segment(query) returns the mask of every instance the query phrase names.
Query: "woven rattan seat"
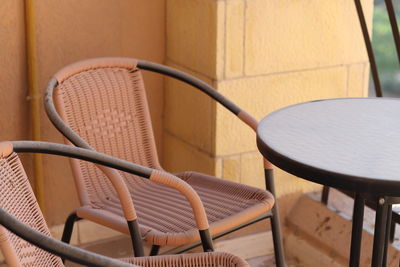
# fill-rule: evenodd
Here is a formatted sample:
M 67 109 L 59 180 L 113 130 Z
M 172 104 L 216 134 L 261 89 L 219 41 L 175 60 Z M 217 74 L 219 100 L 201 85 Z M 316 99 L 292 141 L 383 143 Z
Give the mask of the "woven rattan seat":
M 148 167 L 161 170 L 157 154 L 141 69 L 150 70 L 168 75 L 193 85 L 221 103 L 255 130 L 258 122 L 206 84 L 192 77 L 170 68 L 153 63 L 127 58 L 101 58 L 77 62 L 62 69 L 51 79 L 46 93 L 45 104 L 47 113 L 52 122 L 70 142 L 81 147 L 88 148 Z M 215 236 L 263 215 L 273 216 L 273 229 L 279 258 L 283 261 L 278 218 L 276 209 L 272 211 L 274 204 L 274 198 L 271 192 L 194 172 L 176 174 L 193 187 L 203 202 L 210 225 L 210 233 Z M 119 173 L 124 179 L 137 212 L 142 236 L 145 241 L 156 246 L 162 245 L 177 246 L 199 241 L 200 237 L 195 226 L 190 206 L 183 196 L 171 188 L 138 178 L 129 174 Z M 80 200 L 82 206 L 72 215 L 102 224 L 124 233 L 131 233 L 125 222 L 129 221 L 112 185 L 102 172 L 89 164 L 72 160 L 71 162 Z M 65 242 L 70 240 L 66 234 Z
M 199 239 L 192 210 L 187 200 L 175 190 L 158 184 L 141 185 L 141 189 L 131 188 L 132 197 L 139 220 L 142 234 L 147 242 L 159 245 L 179 245 L 200 240 Z M 242 190 L 235 194 L 231 194 L 244 186 L 233 183 L 195 172 L 187 172 L 177 176 L 182 178 L 192 186 L 199 195 L 205 208 L 210 225 L 210 234 L 215 234 L 232 228 L 232 224 L 240 224 L 248 221 L 253 216 L 258 216 L 266 212 L 273 204 L 270 194 L 263 190 L 249 187 L 247 191 Z M 116 230 L 129 234 L 120 204 L 116 197 L 111 197 L 102 203 L 98 203 L 95 207 L 82 207 L 78 209 L 78 216 L 87 217 L 99 222 L 109 214 L 108 222 Z M 116 213 L 120 216 L 112 216 Z
M 0 246 L 8 266 L 47 266 L 64 266 L 60 256 L 79 263 L 94 266 L 125 266 L 160 267 L 182 266 L 209 267 L 244 267 L 248 266 L 246 262 L 240 258 L 229 253 L 217 252 L 173 255 L 122 259 L 122 261 L 136 265 L 125 264 L 122 262 L 76 248 L 61 242 L 50 237 L 50 233 L 36 200 L 23 167 L 15 151 L 20 152 L 42 152 L 65 155 L 67 151 L 71 157 L 83 157 L 84 149 L 76 148 L 72 149 L 68 146 L 48 143 L 32 142 L 0 142 Z M 99 163 L 99 153 L 93 151 L 85 156 L 87 160 Z M 128 171 L 135 170 L 136 166 L 131 166 Z M 111 161 L 107 158 L 104 162 Z M 48 252 L 50 249 L 54 254 Z

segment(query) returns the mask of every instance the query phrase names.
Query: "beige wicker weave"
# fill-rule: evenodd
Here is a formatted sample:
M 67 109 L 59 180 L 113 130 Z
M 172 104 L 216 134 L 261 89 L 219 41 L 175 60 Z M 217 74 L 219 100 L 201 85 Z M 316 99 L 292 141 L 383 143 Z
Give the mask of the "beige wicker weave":
M 2 208 L 23 222 L 43 233 L 50 236 L 50 233 L 34 196 L 28 180 L 17 154 L 13 153 L 11 144 L 0 143 L 1 156 L 0 161 L 0 204 Z M 63 266 L 61 259 L 34 246 L 13 234 L 9 233 L 4 227 L 0 226 L 0 238 L 1 248 L 9 266 Z
M 125 259 L 121 259 L 123 260 L 140 266 L 147 267 L 176 267 L 184 266 L 205 267 L 225 267 L 223 266 L 247 267 L 249 266 L 245 261 L 238 257 L 228 253 L 220 252 L 206 252 L 202 253 L 185 254 L 175 255 L 160 256 L 148 257 L 144 257 Z
M 20 221 L 48 236 L 51 236 L 49 230 L 34 196 L 27 177 L 20 161 L 17 155 L 13 150 L 12 144 L 8 142 L 0 142 L 0 207 L 15 217 Z M 186 266 L 207 267 L 224 267 L 222 266 L 243 267 L 248 266 L 246 262 L 238 257 L 227 253 L 219 252 L 214 252 L 210 253 L 184 254 L 180 255 L 148 257 L 124 259 L 122 260 L 139 266 L 148 267 Z M 0 245 L 3 253 L 9 266 L 64 266 L 60 258 L 34 246 L 10 232 L 0 225 Z
M 58 72 L 51 81 L 45 101 L 48 114 L 58 129 L 68 136 L 69 126 L 80 138 L 75 144 L 139 164 L 161 170 L 157 154 L 142 75 L 135 59 L 119 58 L 102 58 L 83 61 L 71 65 Z M 149 244 L 176 246 L 200 240 L 196 227 L 192 210 L 185 198 L 172 188 L 141 179 L 134 176 L 120 172 L 128 186 L 136 211 L 144 240 Z M 185 172 L 176 175 L 192 186 L 200 197 L 204 205 L 210 225 L 210 233 L 214 235 L 233 228 L 270 211 L 274 204 L 274 197 L 268 191 L 232 182 L 195 172 Z M 125 222 L 129 219 L 121 208 L 120 201 L 112 185 L 97 168 L 86 163 L 73 160 L 71 162 L 81 205 L 77 212 L 78 217 L 90 220 L 127 234 L 130 234 Z M 258 123 L 244 112 L 240 112 L 239 117 L 254 129 Z M 50 110 L 53 99 L 58 113 L 67 126 L 57 125 L 57 116 Z

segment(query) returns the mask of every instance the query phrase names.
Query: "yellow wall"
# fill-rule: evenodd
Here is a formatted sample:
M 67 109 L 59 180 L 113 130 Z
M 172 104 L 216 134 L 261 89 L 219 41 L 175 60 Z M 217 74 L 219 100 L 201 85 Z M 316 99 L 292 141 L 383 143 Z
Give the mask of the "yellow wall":
M 29 129 L 26 119 L 28 112 L 26 101 L 27 92 L 26 87 L 25 52 L 24 39 L 23 8 L 22 1 L 5 0 L 1 2 L 0 9 L 0 99 L 0 105 L 1 109 L 0 122 L 0 139 L 2 140 L 27 138 L 27 133 Z
M 167 64 L 192 73 L 212 85 L 219 91 L 258 119 L 283 106 L 309 100 L 334 97 L 367 96 L 368 61 L 356 12 L 353 1 L 287 0 L 231 0 L 227 1 L 207 0 L 167 0 Z M 167 169 L 177 171 L 188 169 L 203 171 L 232 180 L 264 188 L 262 161 L 255 144 L 255 135 L 251 130 L 224 108 L 194 90 L 169 80 L 166 84 L 165 99 L 165 107 L 166 113 L 164 137 L 164 158 Z M 307 182 L 302 181 L 278 170 L 276 182 L 279 196 L 299 191 L 315 190 L 319 187 Z M 370 25 L 372 16 L 372 0 L 363 0 L 363 5 Z
M 25 51 L 25 44 L 24 23 L 23 19 L 24 13 L 23 1 L 6 0 L 1 2 L 0 9 L 0 103 L 0 140 L 24 140 L 29 139 L 30 125 L 28 121 L 29 111 L 28 111 L 26 70 Z M 26 165 L 27 169 L 31 170 L 32 160 L 29 155 L 20 155 Z
M 140 1 L 112 0 L 81 0 L 42 0 L 35 1 L 37 50 L 39 77 L 39 86 L 42 96 L 49 78 L 59 69 L 67 64 L 86 58 L 106 56 L 118 56 L 135 57 L 162 63 L 165 55 L 165 2 L 161 0 Z M 26 98 L 27 93 L 25 47 L 24 8 L 24 0 L 3 0 L 0 7 L 0 102 L 4 114 L 0 116 L 1 140 L 30 139 L 30 121 Z M 68 213 L 78 206 L 77 196 L 68 161 L 62 158 L 53 156 L 44 156 L 45 198 L 48 224 L 56 224 L 63 223 Z M 162 150 L 162 119 L 164 82 L 161 76 L 146 73 L 145 77 L 154 128 L 158 147 Z M 63 139 L 48 120 L 42 107 L 41 120 L 42 140 L 62 143 Z M 30 161 L 26 159 L 27 169 L 31 174 Z

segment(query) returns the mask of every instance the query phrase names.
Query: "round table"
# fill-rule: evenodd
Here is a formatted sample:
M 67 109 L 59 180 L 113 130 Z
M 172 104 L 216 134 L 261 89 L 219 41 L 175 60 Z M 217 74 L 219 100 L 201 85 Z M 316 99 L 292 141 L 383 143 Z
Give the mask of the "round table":
M 350 266 L 359 266 L 362 228 L 364 209 L 364 202 L 366 198 L 373 199 L 377 201 L 377 207 L 372 265 L 377 266 L 385 265 L 386 260 L 388 232 L 387 228 L 390 224 L 391 204 L 398 201 L 400 194 L 400 100 L 388 98 L 344 98 L 313 101 L 290 106 L 271 113 L 260 122 L 257 131 L 257 145 L 263 156 L 276 166 L 294 175 L 316 183 L 341 189 L 355 192 L 355 199 L 350 257 Z

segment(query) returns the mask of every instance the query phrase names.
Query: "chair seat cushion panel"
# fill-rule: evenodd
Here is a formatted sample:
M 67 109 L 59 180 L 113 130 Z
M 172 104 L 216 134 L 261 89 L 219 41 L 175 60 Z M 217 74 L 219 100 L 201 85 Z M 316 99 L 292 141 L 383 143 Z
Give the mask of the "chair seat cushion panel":
M 160 184 L 150 183 L 136 190 L 132 187 L 132 197 L 138 216 L 138 221 L 145 241 L 159 245 L 181 245 L 199 240 L 199 235 L 195 225 L 194 217 L 188 201 L 176 190 Z M 177 175 L 188 182 L 198 193 L 204 205 L 210 225 L 210 232 L 214 235 L 238 226 L 271 210 L 274 203 L 274 197 L 267 191 L 245 185 L 235 183 L 214 177 L 194 172 L 184 172 Z M 112 228 L 123 233 L 128 232 L 118 199 L 113 197 L 102 200 L 92 208 L 87 206 L 78 209 L 78 215 L 83 218 L 89 219 Z M 139 179 L 133 177 L 130 179 Z

